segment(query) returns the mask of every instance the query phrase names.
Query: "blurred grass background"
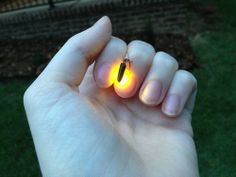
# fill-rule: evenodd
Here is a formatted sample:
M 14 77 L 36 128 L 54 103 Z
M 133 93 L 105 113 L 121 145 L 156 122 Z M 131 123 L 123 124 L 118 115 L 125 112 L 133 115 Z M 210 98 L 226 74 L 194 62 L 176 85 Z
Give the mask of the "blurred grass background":
M 195 110 L 193 116 L 193 126 L 195 134 L 195 138 L 199 155 L 199 162 L 201 175 L 204 177 L 214 176 L 213 177 L 236 177 L 236 133 L 235 129 L 236 125 L 236 113 L 235 109 L 236 93 L 235 94 L 236 86 L 235 80 L 236 70 L 236 54 L 235 50 L 236 46 L 236 36 L 234 31 L 218 31 L 216 32 L 205 32 L 196 39 L 192 39 L 192 44 L 195 52 L 199 57 L 201 68 L 194 70 L 194 73 L 198 81 L 198 95 Z
M 193 114 L 193 125 L 199 160 L 200 173 L 202 177 L 236 177 L 236 115 L 235 106 L 236 96 L 236 84 L 235 80 L 236 72 L 236 34 L 235 23 L 236 15 L 235 11 L 236 5 L 236 0 L 231 0 L 227 1 L 221 0 L 216 1 L 212 0 L 207 1 L 216 4 L 224 15 L 218 18 L 218 22 L 196 35 L 189 37 L 194 51 L 198 58 L 198 62 L 200 66 L 192 71 L 198 80 L 199 90 L 195 110 Z M 32 140 L 27 122 L 22 103 L 22 96 L 26 88 L 30 85 L 31 81 L 17 80 L 0 82 L 0 96 L 1 100 L 0 105 L 0 123 L 1 135 L 0 133 L 1 142 L 0 155 L 2 160 L 0 162 L 0 177 L 11 177 L 15 176 L 20 177 L 36 177 L 41 175 L 39 169 L 34 149 Z
M 217 21 L 213 26 L 209 27 L 212 30 L 206 30 L 196 36 L 191 38 L 191 43 L 194 51 L 198 58 L 201 67 L 193 71 L 198 80 L 198 88 L 199 88 L 197 100 L 194 113 L 193 114 L 193 125 L 198 154 L 200 171 L 202 177 L 236 177 L 236 110 L 236 79 L 235 81 L 236 72 L 236 14 L 235 10 L 236 6 L 236 1 L 232 0 L 227 1 L 221 0 L 216 1 L 212 0 L 208 0 L 208 2 L 214 3 L 218 6 L 219 10 L 224 15 L 219 17 Z

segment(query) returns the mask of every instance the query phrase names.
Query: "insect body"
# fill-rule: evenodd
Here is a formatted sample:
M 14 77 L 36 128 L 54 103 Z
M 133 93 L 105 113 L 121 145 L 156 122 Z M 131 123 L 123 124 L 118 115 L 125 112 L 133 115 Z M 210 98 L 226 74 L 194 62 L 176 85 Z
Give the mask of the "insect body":
M 128 64 L 130 68 L 131 61 L 127 58 L 125 58 L 120 65 L 117 78 L 117 79 L 119 83 L 122 79 L 124 75 L 124 73 L 127 67 Z

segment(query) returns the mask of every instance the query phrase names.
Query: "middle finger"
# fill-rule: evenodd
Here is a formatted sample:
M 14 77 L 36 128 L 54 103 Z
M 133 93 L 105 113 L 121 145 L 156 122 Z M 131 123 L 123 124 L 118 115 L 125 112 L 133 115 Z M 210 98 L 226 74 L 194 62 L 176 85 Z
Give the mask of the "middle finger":
M 129 88 L 124 89 L 121 87 L 119 87 L 119 84 L 115 84 L 114 87 L 117 94 L 122 97 L 125 98 L 131 97 L 136 93 L 144 79 L 150 67 L 155 54 L 155 51 L 153 47 L 149 44 L 145 42 L 137 40 L 136 40 L 129 43 L 127 53 L 127 57 L 131 60 L 130 69 L 133 74 L 132 73 L 131 79 L 130 77 L 132 83 Z

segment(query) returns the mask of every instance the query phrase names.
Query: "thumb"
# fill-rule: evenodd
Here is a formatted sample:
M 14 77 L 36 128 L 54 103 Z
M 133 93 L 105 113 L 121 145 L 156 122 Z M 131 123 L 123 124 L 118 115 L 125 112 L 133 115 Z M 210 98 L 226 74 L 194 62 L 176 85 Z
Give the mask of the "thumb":
M 111 23 L 108 17 L 104 16 L 104 17 L 97 21 L 93 26 L 86 30 L 70 38 L 53 58 L 51 61 L 42 73 L 40 77 L 46 78 L 52 81 L 63 82 L 72 85 L 79 85 L 83 78 L 88 67 L 95 59 L 103 49 L 111 37 Z

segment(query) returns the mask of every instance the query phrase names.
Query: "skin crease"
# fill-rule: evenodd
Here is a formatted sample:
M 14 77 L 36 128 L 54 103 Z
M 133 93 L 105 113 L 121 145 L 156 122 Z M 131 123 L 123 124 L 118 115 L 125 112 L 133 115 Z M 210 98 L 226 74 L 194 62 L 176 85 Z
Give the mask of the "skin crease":
M 141 102 L 137 91 L 134 96 L 125 99 L 120 97 L 114 90 L 113 86 L 108 88 L 100 88 L 96 83 L 93 75 L 94 65 L 87 66 L 94 61 L 86 60 L 87 62 L 82 61 L 82 58 L 96 59 L 110 39 L 109 28 L 110 21 L 106 16 L 87 32 L 79 34 L 78 40 L 84 40 L 83 35 L 92 36 L 87 39 L 92 41 L 93 33 L 97 34 L 100 30 L 107 35 L 98 35 L 99 42 L 105 46 L 98 47 L 94 47 L 95 43 L 88 44 L 88 48 L 82 46 L 76 49 L 83 52 L 76 53 L 71 47 L 77 45 L 77 37 L 71 38 L 55 56 L 45 70 L 27 90 L 24 96 L 24 103 L 37 154 L 40 166 L 43 176 L 48 177 L 199 177 L 196 151 L 194 143 L 192 138 L 193 134 L 191 124 L 191 113 L 195 96 L 189 95 L 189 101 L 178 116 L 170 117 L 163 113 L 161 105 L 155 106 L 148 106 Z M 65 57 L 70 59 L 71 65 L 64 60 Z M 90 47 L 93 51 L 87 51 Z

